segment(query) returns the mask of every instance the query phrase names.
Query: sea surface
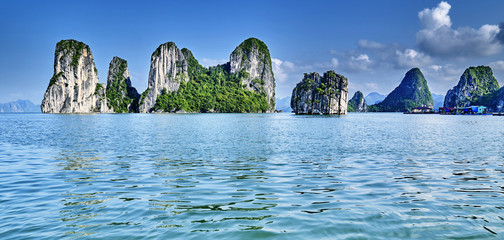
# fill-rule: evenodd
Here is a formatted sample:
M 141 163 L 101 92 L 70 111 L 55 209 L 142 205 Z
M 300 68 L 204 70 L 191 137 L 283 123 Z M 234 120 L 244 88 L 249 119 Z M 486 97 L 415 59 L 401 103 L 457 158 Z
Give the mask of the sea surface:
M 0 239 L 312 239 L 504 239 L 504 117 L 484 116 L 407 115 L 392 113 L 351 113 L 345 116 L 300 116 L 284 114 L 106 114 L 84 115 L 30 114 L 0 114 Z

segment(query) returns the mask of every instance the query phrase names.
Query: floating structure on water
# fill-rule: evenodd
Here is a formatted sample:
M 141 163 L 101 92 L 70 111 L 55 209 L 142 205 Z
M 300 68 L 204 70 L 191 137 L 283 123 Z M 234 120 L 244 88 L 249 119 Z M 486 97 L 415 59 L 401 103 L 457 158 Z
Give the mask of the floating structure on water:
M 418 107 L 412 108 L 412 110 L 408 112 L 404 112 L 404 114 L 433 114 L 437 113 L 433 109 L 432 107 L 427 107 L 421 106 L 423 107 Z
M 471 106 L 467 107 L 460 107 L 448 108 L 440 107 L 439 109 L 439 113 L 445 115 L 487 115 L 487 107 L 483 106 Z
M 450 108 L 440 107 L 438 111 L 435 111 L 433 108 L 429 107 L 421 106 L 423 107 L 416 107 L 411 110 L 412 111 L 404 112 L 404 114 L 430 114 L 453 115 L 489 115 L 492 113 L 487 112 L 487 107 L 483 106 L 456 107 L 452 108 Z M 498 113 L 493 113 L 494 116 L 504 116 L 504 112 L 500 112 Z

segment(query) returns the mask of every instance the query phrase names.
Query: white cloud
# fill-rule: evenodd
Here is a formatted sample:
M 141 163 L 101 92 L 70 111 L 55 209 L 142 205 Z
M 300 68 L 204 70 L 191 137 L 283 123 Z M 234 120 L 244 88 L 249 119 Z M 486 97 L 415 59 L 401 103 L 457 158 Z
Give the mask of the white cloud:
M 430 63 L 431 61 L 430 57 L 426 55 L 425 54 L 412 49 L 407 49 L 402 52 L 398 50 L 396 50 L 397 61 L 397 65 L 400 67 L 422 67 Z
M 434 71 L 438 71 L 442 69 L 442 66 L 438 65 L 433 65 L 429 66 L 430 69 Z
M 376 83 L 365 83 L 364 85 L 370 90 L 378 90 L 379 88 L 378 84 Z
M 452 23 L 448 13 L 452 6 L 446 2 L 440 2 L 438 6 L 432 9 L 425 9 L 419 12 L 418 16 L 424 28 L 416 34 L 417 43 L 421 50 L 433 56 L 448 57 L 459 57 L 482 56 L 486 56 L 498 53 L 502 50 L 502 46 L 499 41 L 496 41 L 496 37 L 499 32 L 499 26 L 495 25 L 482 25 L 479 29 L 475 29 L 468 27 L 463 27 L 456 29 L 451 29 Z
M 450 28 L 452 24 L 450 17 L 448 14 L 452 6 L 446 2 L 441 1 L 436 8 L 430 9 L 425 9 L 418 13 L 418 16 L 424 27 L 426 29 L 436 30 L 444 26 Z
M 331 63 L 335 69 L 336 68 L 339 66 L 339 62 L 337 58 L 333 58 L 331 59 Z
M 456 66 L 452 64 L 447 64 L 442 66 L 433 64 L 425 68 L 425 76 L 429 76 L 429 80 L 436 81 L 436 82 L 440 81 L 445 82 L 454 82 L 458 81 L 458 80 L 464 71 L 464 69 Z
M 372 62 L 367 54 L 361 54 L 357 56 L 350 56 L 350 58 L 346 63 L 346 69 L 350 71 L 368 71 L 370 66 L 372 65 Z
M 287 61 L 283 61 L 279 59 L 273 58 L 272 59 L 272 66 L 276 81 L 283 82 L 287 80 L 288 80 L 288 72 L 292 72 L 295 68 L 294 63 Z
M 374 49 L 382 49 L 386 48 L 386 45 L 376 42 L 368 40 L 359 40 L 358 43 L 358 45 L 360 48 L 373 50 Z
M 497 61 L 489 63 L 489 64 L 491 67 L 493 71 L 504 71 L 504 61 L 500 60 L 498 61 Z
M 201 61 L 199 61 L 200 64 L 206 67 L 219 65 L 220 64 L 224 64 L 230 60 L 224 59 L 214 59 L 202 58 Z
M 368 63 L 370 63 L 370 60 L 368 55 L 366 54 L 360 54 L 360 55 L 356 57 L 352 57 L 352 60 Z

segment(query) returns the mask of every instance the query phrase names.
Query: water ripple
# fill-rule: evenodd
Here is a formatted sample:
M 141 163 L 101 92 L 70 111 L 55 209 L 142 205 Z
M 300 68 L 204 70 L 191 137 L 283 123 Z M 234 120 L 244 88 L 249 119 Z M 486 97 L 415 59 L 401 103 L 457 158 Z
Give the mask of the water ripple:
M 260 238 L 283 239 L 293 238 L 338 239 L 499 239 L 504 233 L 504 153 L 502 141 L 504 125 L 498 118 L 457 116 L 416 116 L 397 114 L 352 114 L 340 117 L 296 116 L 288 114 L 155 114 L 50 115 L 34 114 L 0 114 L 0 239 L 85 239 L 89 238 L 118 239 L 212 238 L 241 239 Z

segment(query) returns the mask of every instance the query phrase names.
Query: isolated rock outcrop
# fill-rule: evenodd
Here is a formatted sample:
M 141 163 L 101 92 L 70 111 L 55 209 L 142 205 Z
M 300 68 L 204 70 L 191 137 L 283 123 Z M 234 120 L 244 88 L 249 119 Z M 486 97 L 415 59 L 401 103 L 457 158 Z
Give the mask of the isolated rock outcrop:
M 141 96 L 140 101 L 139 112 L 144 113 L 151 112 L 155 104 L 158 97 L 163 91 L 168 92 L 173 92 L 177 91 L 182 81 L 189 81 L 188 72 L 188 66 L 186 58 L 180 49 L 172 42 L 168 42 L 161 45 L 155 50 L 151 56 L 151 63 L 148 81 L 148 88 Z
M 270 107 L 268 112 L 273 112 L 275 109 L 275 83 L 270 54 L 266 44 L 258 39 L 254 38 L 249 38 L 243 42 L 231 53 L 229 65 L 230 65 L 230 73 L 235 74 L 242 72 L 242 83 L 246 90 L 258 92 L 265 95 Z
M 366 101 L 362 92 L 358 91 L 354 93 L 354 95 L 348 102 L 348 111 L 351 112 L 366 112 L 367 110 L 367 106 Z
M 138 101 L 140 96 L 135 88 L 131 84 L 128 67 L 127 61 L 123 59 L 118 57 L 114 57 L 109 65 L 109 69 L 107 79 L 106 95 L 107 99 L 107 103 L 109 107 L 113 109 L 113 111 L 117 113 L 138 112 Z
M 45 113 L 77 113 L 108 112 L 112 111 L 107 107 L 103 85 L 99 84 L 98 79 L 98 73 L 94 61 L 93 55 L 88 45 L 75 40 L 63 40 L 57 43 L 56 47 L 54 63 L 54 72 L 41 104 L 41 110 Z
M 413 68 L 407 72 L 398 87 L 395 88 L 382 102 L 368 107 L 368 111 L 381 112 L 402 112 L 411 111 L 412 108 L 417 107 L 433 107 L 433 100 L 432 95 L 428 87 L 427 82 L 422 72 L 417 68 Z
M 476 67 L 470 67 L 465 70 L 458 83 L 458 84 L 448 91 L 445 97 L 444 103 L 444 107 L 464 107 L 472 105 L 473 103 L 480 102 L 482 97 L 488 94 L 491 94 L 499 89 L 499 85 L 498 82 L 493 75 L 492 69 L 487 66 L 480 66 Z M 488 100 L 492 99 L 490 97 Z
M 305 74 L 303 80 L 299 83 L 296 86 L 293 90 L 291 100 L 291 107 L 296 114 L 347 114 L 348 94 L 348 79 L 341 75 L 337 74 L 333 71 L 328 71 L 322 76 L 315 72 L 316 73 Z

